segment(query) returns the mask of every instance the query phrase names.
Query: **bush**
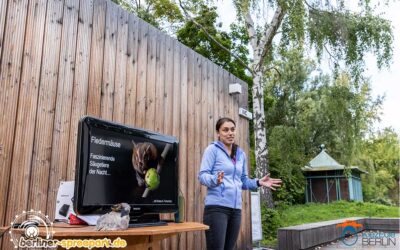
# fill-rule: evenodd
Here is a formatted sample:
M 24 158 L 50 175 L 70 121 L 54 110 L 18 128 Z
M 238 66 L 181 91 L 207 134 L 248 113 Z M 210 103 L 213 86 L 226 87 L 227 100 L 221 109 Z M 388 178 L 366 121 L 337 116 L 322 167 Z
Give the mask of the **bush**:
M 261 212 L 262 225 L 263 235 L 263 239 L 269 241 L 275 240 L 277 238 L 277 234 L 278 228 L 282 227 L 284 225 L 283 224 L 278 211 L 274 209 L 268 208 L 264 205 L 262 205 Z
M 374 203 L 388 206 L 392 206 L 394 205 L 392 201 L 390 200 L 392 199 L 387 198 L 379 197 L 377 198 L 371 199 L 370 202 Z

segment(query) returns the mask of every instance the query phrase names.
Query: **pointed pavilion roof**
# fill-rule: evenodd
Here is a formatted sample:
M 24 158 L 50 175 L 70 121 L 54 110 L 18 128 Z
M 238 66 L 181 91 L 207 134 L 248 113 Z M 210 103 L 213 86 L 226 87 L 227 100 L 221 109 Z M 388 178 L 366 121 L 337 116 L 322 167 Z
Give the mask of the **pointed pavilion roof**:
M 326 170 L 334 170 L 343 169 L 344 167 L 345 166 L 340 164 L 330 156 L 325 150 L 326 149 L 322 149 L 322 151 L 313 159 L 308 163 L 308 167 L 315 169 Z
M 318 171 L 337 170 L 343 170 L 345 166 L 341 164 L 340 164 L 327 153 L 324 147 L 324 145 L 321 145 L 321 152 L 314 158 L 305 166 L 301 169 L 304 171 Z M 350 169 L 354 169 L 359 171 L 361 172 L 368 173 L 356 166 L 351 166 Z

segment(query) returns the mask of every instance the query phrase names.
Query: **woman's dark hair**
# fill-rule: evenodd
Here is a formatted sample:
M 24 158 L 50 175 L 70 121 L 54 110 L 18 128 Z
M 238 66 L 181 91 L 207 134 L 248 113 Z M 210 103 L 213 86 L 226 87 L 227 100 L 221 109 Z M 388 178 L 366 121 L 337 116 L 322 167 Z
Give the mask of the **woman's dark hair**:
M 236 124 L 234 120 L 230 118 L 226 117 L 225 117 L 218 119 L 218 120 L 216 124 L 216 131 L 218 132 L 221 126 L 226 122 L 232 122 L 236 127 Z M 233 144 L 232 147 L 232 149 L 230 157 L 235 161 L 236 161 L 236 153 L 238 146 L 237 144 Z
M 232 122 L 236 127 L 236 125 L 235 121 L 230 118 L 226 117 L 225 117 L 218 119 L 218 120 L 216 124 L 216 131 L 219 131 L 219 129 L 222 125 L 223 124 L 226 122 Z

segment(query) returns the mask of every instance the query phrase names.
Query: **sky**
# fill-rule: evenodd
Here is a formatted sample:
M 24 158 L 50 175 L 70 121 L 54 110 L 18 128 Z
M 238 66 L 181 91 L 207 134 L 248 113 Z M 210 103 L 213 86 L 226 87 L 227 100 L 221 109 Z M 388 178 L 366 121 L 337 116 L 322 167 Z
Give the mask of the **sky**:
M 383 17 L 391 21 L 393 26 L 393 33 L 394 37 L 393 48 L 393 60 L 389 69 L 383 69 L 380 71 L 376 68 L 375 58 L 371 55 L 367 57 L 366 64 L 369 67 L 365 74 L 370 75 L 372 88 L 374 96 L 385 94 L 385 100 L 383 104 L 383 108 L 382 121 L 377 125 L 381 128 L 391 126 L 399 133 L 400 133 L 400 80 L 400 20 L 399 16 L 400 5 L 400 1 L 395 1 L 397 2 L 391 3 L 389 7 L 383 8 L 384 13 Z
M 400 5 L 400 1 L 394 1 L 389 4 L 389 6 L 379 6 L 374 10 L 384 18 L 392 22 L 394 39 L 393 40 L 393 59 L 389 69 L 386 68 L 379 70 L 376 65 L 376 58 L 370 54 L 366 56 L 366 66 L 365 76 L 370 77 L 371 81 L 372 95 L 375 97 L 384 95 L 385 97 L 380 115 L 381 121 L 375 124 L 375 129 L 382 129 L 386 127 L 393 127 L 397 133 L 400 134 L 400 53 L 400 20 L 399 16 Z M 229 29 L 229 25 L 235 20 L 236 13 L 231 0 L 224 0 L 222 1 L 216 1 L 220 18 L 224 29 Z M 351 6 L 351 8 L 355 8 L 355 6 Z

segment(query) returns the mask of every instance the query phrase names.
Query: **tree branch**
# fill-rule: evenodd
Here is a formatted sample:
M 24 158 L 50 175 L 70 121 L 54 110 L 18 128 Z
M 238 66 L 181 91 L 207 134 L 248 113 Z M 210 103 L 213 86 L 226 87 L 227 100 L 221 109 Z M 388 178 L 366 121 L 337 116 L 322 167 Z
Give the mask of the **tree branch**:
M 273 38 L 276 34 L 278 29 L 281 25 L 283 18 L 284 17 L 286 13 L 279 4 L 275 12 L 272 20 L 271 23 L 263 36 L 260 41 L 259 48 L 260 49 L 262 49 L 262 52 L 259 58 L 258 57 L 259 61 L 256 64 L 254 69 L 256 70 L 261 68 L 264 62 L 265 56 L 266 58 L 267 53 L 271 47 Z
M 249 36 L 250 42 L 254 50 L 255 47 L 256 48 L 258 43 L 256 33 L 254 27 L 254 23 L 252 18 L 248 11 L 245 14 L 245 23 L 247 31 Z
M 264 71 L 266 72 L 272 70 L 272 69 L 276 71 L 279 76 L 280 77 L 281 77 L 281 73 L 278 69 L 277 67 L 273 66 L 269 67 Z
M 186 9 L 184 7 L 181 1 L 182 0 L 179 0 L 179 4 L 182 9 L 184 12 L 186 19 L 187 20 L 191 21 L 203 31 L 210 40 L 216 44 L 222 49 L 228 53 L 232 56 L 244 67 L 248 70 L 249 70 L 251 74 L 253 74 L 253 70 L 239 57 L 237 56 L 219 42 L 210 34 L 205 29 L 205 28 L 192 17 L 190 15 Z
M 329 55 L 332 59 L 333 58 L 336 63 L 340 62 L 339 61 L 334 55 L 332 55 L 326 46 L 326 44 L 322 45 L 324 46 L 325 50 Z
M 319 10 L 312 6 L 305 0 L 304 1 L 304 2 L 309 8 L 314 10 L 319 11 Z

